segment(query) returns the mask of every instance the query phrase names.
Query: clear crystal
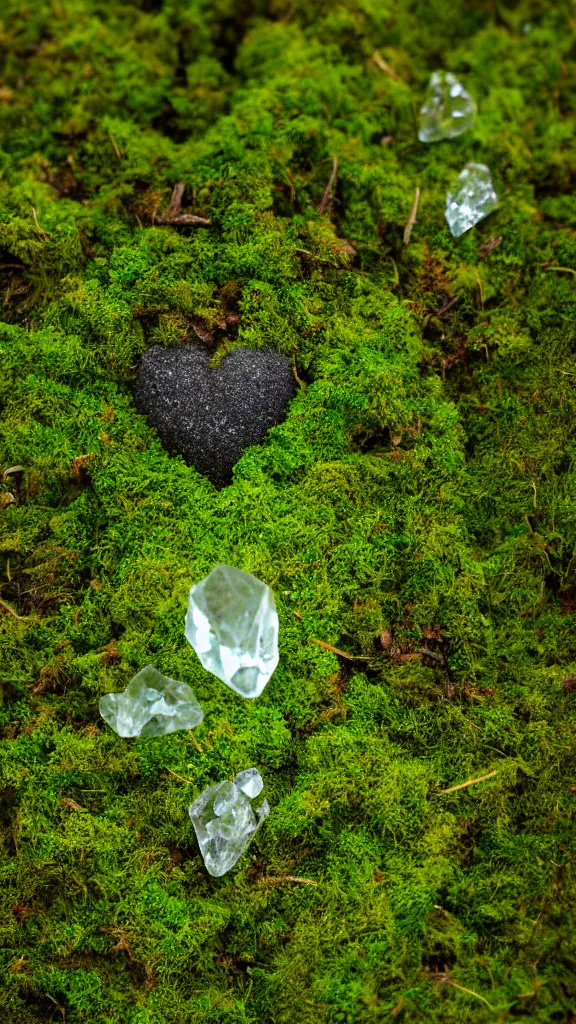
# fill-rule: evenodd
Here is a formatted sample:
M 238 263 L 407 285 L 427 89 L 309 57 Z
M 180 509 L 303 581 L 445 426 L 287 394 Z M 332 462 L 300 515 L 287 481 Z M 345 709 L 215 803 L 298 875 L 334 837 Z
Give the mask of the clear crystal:
M 215 877 L 223 876 L 235 865 L 246 849 L 252 837 L 271 809 L 264 800 L 255 813 L 249 797 L 240 787 L 243 776 L 257 777 L 263 785 L 257 769 L 249 769 L 236 776 L 235 781 L 225 780 L 204 790 L 190 807 L 189 812 L 197 837 L 201 854 L 208 872 Z
M 233 782 L 226 780 L 220 784 L 218 793 L 213 802 L 213 808 L 214 812 L 218 817 L 226 814 L 232 809 L 238 800 L 239 790 Z
M 445 216 L 453 236 L 458 237 L 468 230 L 494 210 L 498 204 L 498 198 L 493 185 L 489 168 L 484 164 L 468 163 L 458 177 L 456 188 L 449 192 L 446 198 Z
M 250 574 L 228 565 L 218 565 L 199 583 L 191 587 L 186 620 L 186 637 L 196 652 L 203 666 L 236 692 L 245 697 L 255 698 L 262 692 L 278 663 L 278 617 L 272 592 L 268 586 Z
M 472 126 L 477 110 L 476 102 L 452 73 L 444 71 L 437 71 L 432 74 L 424 102 L 420 112 L 420 124 L 418 136 L 421 142 L 431 142 L 453 138 L 460 135 Z
M 101 716 L 120 737 L 126 737 L 163 735 L 181 729 L 192 729 L 202 722 L 204 715 L 192 689 L 186 684 L 166 677 L 152 666 L 148 665 L 135 675 L 124 692 L 107 694 L 100 698 L 99 707 Z
M 237 774 L 234 780 L 235 785 L 250 798 L 253 799 L 261 793 L 264 784 L 261 776 L 256 768 L 249 768 Z

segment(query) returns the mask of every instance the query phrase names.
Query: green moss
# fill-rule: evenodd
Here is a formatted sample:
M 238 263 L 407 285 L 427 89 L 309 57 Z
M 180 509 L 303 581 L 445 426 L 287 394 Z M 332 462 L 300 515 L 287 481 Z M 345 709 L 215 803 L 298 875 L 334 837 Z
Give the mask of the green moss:
M 0 592 L 2 775 L 1 1014 L 7 1024 L 120 1024 L 370 1024 L 377 1021 L 553 1024 L 576 1015 L 574 923 L 574 693 L 562 681 L 576 674 L 576 586 L 574 118 L 575 85 L 569 3 L 359 2 L 181 3 L 8 0 L 0 25 L 0 464 Z M 131 387 L 138 355 L 150 344 L 176 345 L 201 333 L 217 361 L 233 345 L 276 346 L 292 358 L 301 384 L 286 420 L 238 462 L 232 486 L 220 491 L 164 448 L 132 404 Z M 281 664 L 258 702 L 241 701 L 201 669 L 181 628 L 188 587 L 222 560 L 265 578 L 278 596 Z M 203 870 L 186 807 L 203 787 L 253 763 L 261 768 L 273 813 L 236 870 L 216 881 Z M 96 703 L 148 662 L 192 684 L 206 712 L 198 731 L 124 742 L 102 726 Z M 416 114 L 429 72 L 442 65 L 463 76 L 481 109 L 473 130 L 454 141 L 424 147 L 416 139 Z M 442 218 L 445 190 L 470 158 L 489 164 L 501 199 L 498 212 L 456 241 Z M 184 209 L 212 221 L 196 229 L 159 223 L 175 183 L 185 181 Z M 422 197 L 410 245 L 401 244 L 417 184 Z M 318 212 L 336 157 L 339 166 L 331 200 Z M 376 49 L 400 76 L 392 79 L 370 59 Z M 363 661 L 344 659 L 311 641 L 321 640 Z

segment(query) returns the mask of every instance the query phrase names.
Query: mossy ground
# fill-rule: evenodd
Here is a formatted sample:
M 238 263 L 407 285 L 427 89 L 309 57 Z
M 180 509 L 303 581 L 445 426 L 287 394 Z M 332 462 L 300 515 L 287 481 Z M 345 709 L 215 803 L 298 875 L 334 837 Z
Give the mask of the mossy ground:
M 576 1020 L 574 690 L 562 681 L 576 674 L 576 466 L 574 9 L 569 2 L 469 0 L 148 0 L 3 0 L 0 27 L 0 443 L 1 493 L 2 857 L 2 1021 L 6 1024 L 201 1024 L 262 1024 L 558 1022 Z M 232 485 L 219 491 L 180 459 L 168 455 L 133 404 L 131 386 L 137 357 L 150 343 L 175 344 L 201 333 L 217 355 L 232 344 L 274 345 L 291 356 L 302 385 L 284 423 L 241 459 Z M 281 619 L 281 665 L 258 701 L 241 700 L 201 669 L 182 632 L 187 589 L 220 560 L 251 571 L 275 588 Z M 200 789 L 251 764 L 261 768 L 273 813 L 236 870 L 218 881 L 205 874 L 186 809 Z M 156 740 L 121 741 L 99 720 L 97 700 L 149 662 L 193 686 L 207 714 L 201 729 Z M 430 71 L 443 65 L 461 75 L 480 105 L 475 128 L 452 142 L 426 146 L 416 140 L 416 115 Z M 442 218 L 445 190 L 470 158 L 489 164 L 501 202 L 498 212 L 455 242 Z M 211 219 L 208 228 L 157 224 L 177 182 L 185 182 L 184 211 Z M 417 184 L 423 192 L 410 245 L 401 244 Z M 339 164 L 332 202 L 321 202 L 336 157 Z M 366 661 L 344 659 L 309 641 L 318 639 Z M 440 791 L 491 772 L 485 782 L 446 794 Z M 376 49 L 398 77 L 370 61 Z

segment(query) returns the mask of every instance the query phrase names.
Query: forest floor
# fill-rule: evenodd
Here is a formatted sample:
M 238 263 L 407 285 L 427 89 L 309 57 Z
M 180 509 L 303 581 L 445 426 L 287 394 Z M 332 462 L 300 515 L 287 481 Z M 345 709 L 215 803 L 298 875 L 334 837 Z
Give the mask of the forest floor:
M 576 1021 L 575 741 L 576 707 L 576 251 L 574 6 L 567 0 L 5 0 L 0 11 L 0 653 L 0 788 L 0 1014 L 3 1024 L 496 1024 Z M 139 355 L 150 346 L 185 342 L 204 344 L 217 359 L 235 346 L 276 347 L 292 360 L 299 388 L 283 422 L 244 454 L 222 490 L 165 448 L 134 404 L 132 390 Z M 273 587 L 280 616 L 280 665 L 258 700 L 243 700 L 202 669 L 182 629 L 188 589 L 221 561 L 249 571 Z M 203 788 L 251 765 L 261 770 L 272 812 L 236 868 L 219 880 L 206 874 L 186 809 Z M 98 700 L 149 663 L 192 686 L 206 713 L 200 728 L 157 739 L 120 740 L 98 715 Z M 417 140 L 418 113 L 432 70 L 453 70 L 479 103 L 475 126 L 456 139 L 426 145 Z M 468 160 L 489 165 L 499 197 L 499 209 L 455 241 L 444 219 L 445 194 Z M 421 196 L 408 245 L 403 240 L 418 187 Z

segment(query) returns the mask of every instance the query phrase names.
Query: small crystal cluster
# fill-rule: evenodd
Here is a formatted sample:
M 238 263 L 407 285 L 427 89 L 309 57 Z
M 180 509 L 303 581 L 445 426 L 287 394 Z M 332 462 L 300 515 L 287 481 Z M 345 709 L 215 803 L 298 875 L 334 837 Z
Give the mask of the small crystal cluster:
M 219 565 L 204 579 L 190 589 L 186 626 L 186 635 L 204 667 L 237 693 L 245 697 L 254 698 L 260 695 L 278 664 L 278 618 L 273 595 L 269 587 L 250 574 L 228 565 Z
M 493 185 L 489 169 L 485 164 L 468 163 L 458 177 L 456 187 L 447 194 L 445 214 L 452 236 L 458 237 L 468 230 L 494 210 L 498 203 L 498 198 Z
M 255 698 L 262 692 L 278 663 L 278 618 L 273 595 L 268 586 L 250 574 L 227 565 L 219 565 L 204 579 L 190 589 L 186 626 L 186 635 L 204 667 L 241 696 Z M 254 810 L 252 803 L 261 793 L 264 781 L 255 767 L 239 772 L 233 781 L 226 780 L 206 789 L 188 809 L 209 874 L 220 877 L 234 866 L 270 809 L 266 799 Z M 135 675 L 124 692 L 104 695 L 99 702 L 100 714 L 120 737 L 158 736 L 180 729 L 191 729 L 200 724 L 205 716 L 191 688 L 186 684 L 164 676 L 150 664 Z
M 181 729 L 192 729 L 203 721 L 203 712 L 191 688 L 186 684 L 164 676 L 149 664 L 134 676 L 124 692 L 107 694 L 101 697 L 99 707 L 102 717 L 118 735 L 125 738 L 140 736 L 159 736 Z
M 420 111 L 419 138 L 422 142 L 433 142 L 444 139 L 452 139 L 462 134 L 472 126 L 477 112 L 477 107 L 474 100 L 453 73 L 442 70 L 432 74 L 423 106 Z M 459 175 L 456 186 L 446 197 L 445 215 L 452 235 L 457 238 L 494 210 L 499 202 L 493 185 L 489 169 L 486 165 L 478 163 L 468 163 Z
M 472 126 L 477 110 L 475 101 L 458 80 L 454 74 L 444 71 L 437 71 L 432 74 L 425 100 L 420 112 L 420 124 L 418 136 L 421 142 L 431 142 L 458 137 Z
M 263 788 L 263 781 L 257 769 L 249 768 L 236 775 L 233 781 L 225 780 L 204 790 L 190 806 L 189 814 L 196 833 L 200 849 L 206 868 L 211 875 L 217 877 L 224 875 L 237 863 L 257 829 L 269 812 L 269 803 L 265 800 L 254 810 L 252 803 L 260 794 Z

